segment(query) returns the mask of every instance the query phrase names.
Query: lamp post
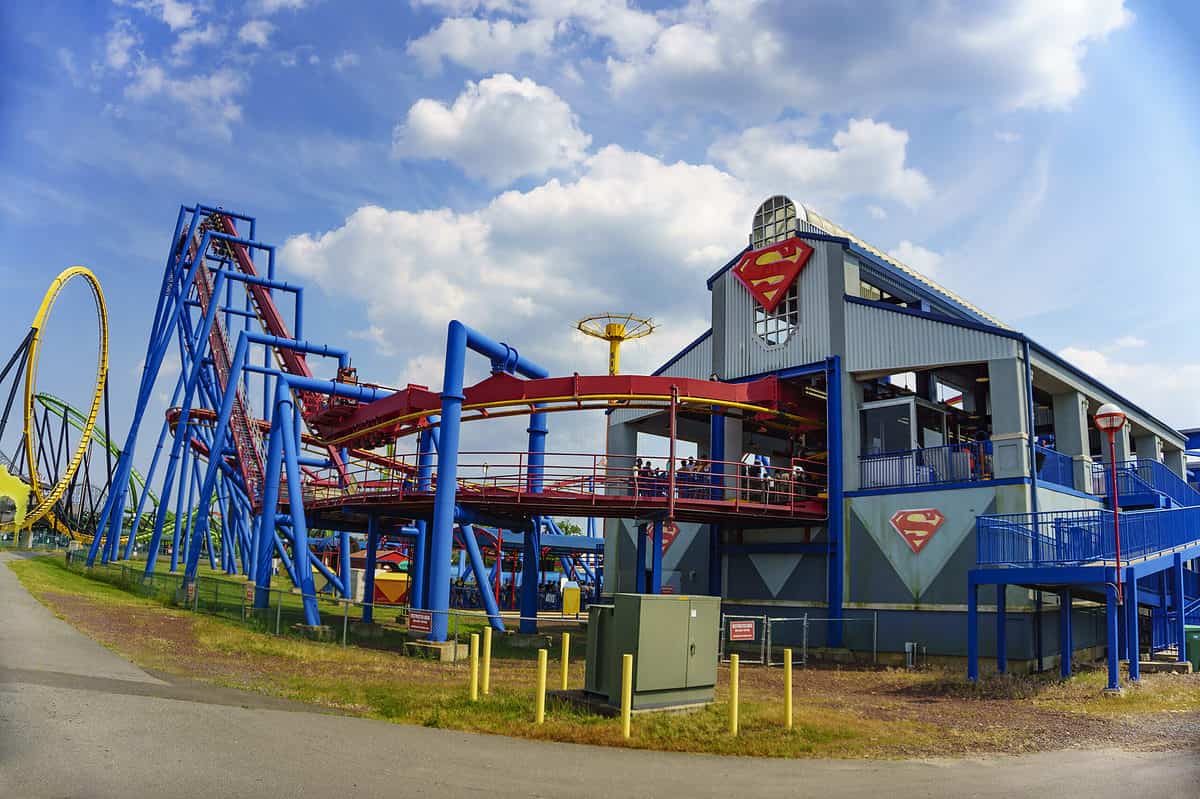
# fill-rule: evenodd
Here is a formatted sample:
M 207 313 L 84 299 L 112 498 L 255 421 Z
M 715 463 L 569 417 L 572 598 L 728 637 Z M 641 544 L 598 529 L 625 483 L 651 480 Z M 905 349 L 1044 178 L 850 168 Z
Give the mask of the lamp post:
M 1117 605 L 1123 604 L 1123 597 L 1121 577 L 1121 544 L 1119 522 L 1119 493 L 1117 481 L 1117 460 L 1115 448 L 1115 433 L 1125 427 L 1127 416 L 1116 404 L 1104 403 L 1097 411 L 1093 418 L 1096 428 L 1107 435 L 1110 447 L 1110 472 L 1113 514 L 1117 579 Z

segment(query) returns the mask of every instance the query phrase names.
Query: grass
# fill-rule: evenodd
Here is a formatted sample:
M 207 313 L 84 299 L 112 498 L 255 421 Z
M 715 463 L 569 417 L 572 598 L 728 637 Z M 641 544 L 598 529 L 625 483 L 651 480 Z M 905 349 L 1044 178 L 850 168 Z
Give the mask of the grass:
M 975 686 L 948 672 L 807 670 L 798 673 L 793 731 L 783 729 L 780 670 L 742 668 L 739 738 L 728 735 L 728 671 L 721 668 L 716 704 L 690 713 L 636 715 L 632 741 L 622 741 L 619 722 L 550 700 L 545 725 L 533 725 L 535 669 L 527 651 L 497 647 L 493 656 L 492 693 L 477 703 L 468 702 L 466 664 L 442 664 L 359 647 L 344 647 L 267 634 L 237 622 L 165 606 L 160 599 L 139 596 L 67 569 L 58 558 L 35 558 L 9 564 L 29 590 L 64 619 L 140 665 L 158 671 L 313 704 L 344 713 L 401 723 L 549 740 L 663 750 L 779 757 L 898 757 L 1022 751 L 1063 745 L 1054 731 L 1069 723 L 1074 731 L 1073 744 L 1107 745 L 1129 741 L 1127 720 L 1168 711 L 1200 712 L 1200 681 L 1146 681 L 1146 686 L 1117 701 L 1099 699 L 1102 678 L 1088 672 L 1063 685 L 1044 678 L 993 678 Z M 571 687 L 583 685 L 582 640 L 569 670 Z M 551 650 L 550 683 L 557 683 L 557 650 Z

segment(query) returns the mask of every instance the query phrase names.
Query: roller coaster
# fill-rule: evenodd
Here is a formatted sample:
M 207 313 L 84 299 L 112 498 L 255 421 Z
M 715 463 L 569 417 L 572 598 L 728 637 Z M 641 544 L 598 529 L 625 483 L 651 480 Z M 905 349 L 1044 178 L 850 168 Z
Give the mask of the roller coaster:
M 30 494 L 8 525 L 19 529 L 40 522 L 88 545 L 88 565 L 145 556 L 144 574 L 151 577 L 163 559 L 193 585 L 203 556 L 213 568 L 249 578 L 256 606 L 265 606 L 278 568 L 300 592 L 307 625 L 320 625 L 315 578 L 342 597 L 351 597 L 351 537 L 365 539 L 367 596 L 372 596 L 377 553 L 384 544 L 403 547 L 411 565 L 411 606 L 432 612 L 431 641 L 446 640 L 454 550 L 464 555 L 492 626 L 505 629 L 497 593 L 504 552 L 519 551 L 520 630 L 537 630 L 539 566 L 547 556 L 558 558 L 568 573 L 598 588 L 603 575 L 600 538 L 562 535 L 553 517 L 592 519 L 636 519 L 639 554 L 652 553 L 645 591 L 660 591 L 663 527 L 677 521 L 764 527 L 825 521 L 828 492 L 825 463 L 796 464 L 795 477 L 754 488 L 742 462 L 727 462 L 715 451 L 703 475 L 678 469 L 676 426 L 706 424 L 716 431 L 731 416 L 753 429 L 808 434 L 826 430 L 826 398 L 773 376 L 736 383 L 642 375 L 552 375 L 514 348 L 456 320 L 449 323 L 442 391 L 413 384 L 397 389 L 361 380 L 346 350 L 304 338 L 304 287 L 279 277 L 274 246 L 259 240 L 254 217 L 200 204 L 180 207 L 166 259 L 128 432 L 119 447 L 96 421 L 108 408 L 106 309 L 98 281 L 87 269 L 73 268 L 57 278 L 29 333 L 0 377 L 24 364 L 24 436 L 11 463 Z M 37 336 L 62 285 L 73 278 L 88 282 L 96 301 L 100 350 L 95 393 L 85 411 L 36 390 Z M 654 471 L 629 457 L 548 450 L 548 421 L 554 414 L 618 409 L 646 410 L 668 419 L 670 451 Z M 514 452 L 460 450 L 461 425 L 516 416 L 528 417 L 528 446 Z M 143 474 L 134 465 L 153 399 L 169 388 L 170 401 Z M 463 384 L 468 352 L 485 358 L 492 374 L 474 385 Z M 172 352 L 179 355 L 179 375 L 164 366 Z M 318 552 L 338 551 L 332 568 Z M 361 620 L 373 621 L 373 606 L 367 602 Z M 0 431 L 15 396 L 15 381 Z

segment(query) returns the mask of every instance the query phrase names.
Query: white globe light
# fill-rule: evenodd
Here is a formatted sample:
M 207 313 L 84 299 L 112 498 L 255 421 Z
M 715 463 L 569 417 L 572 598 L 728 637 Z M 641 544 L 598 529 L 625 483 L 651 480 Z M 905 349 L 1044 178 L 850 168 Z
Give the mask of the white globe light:
M 1126 423 L 1126 415 L 1117 405 L 1110 403 L 1104 403 L 1097 411 L 1093 418 L 1096 428 L 1104 432 L 1114 432 L 1121 429 Z

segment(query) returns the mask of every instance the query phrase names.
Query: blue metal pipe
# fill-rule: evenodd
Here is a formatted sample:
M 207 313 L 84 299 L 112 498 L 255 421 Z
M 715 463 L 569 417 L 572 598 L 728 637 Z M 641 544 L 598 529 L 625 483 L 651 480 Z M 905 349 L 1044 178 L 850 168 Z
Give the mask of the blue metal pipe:
M 489 620 L 489 624 L 497 631 L 504 632 L 505 626 L 499 612 L 497 599 L 493 592 L 492 583 L 488 581 L 488 574 L 478 544 L 474 527 L 466 523 L 461 527 L 465 551 L 468 555 L 482 601 Z
M 663 520 L 659 519 L 653 522 L 653 537 L 651 557 L 651 575 L 650 594 L 662 594 L 662 588 Z
M 282 439 L 284 467 L 288 486 L 288 499 L 292 520 L 293 560 L 302 595 L 305 623 L 309 626 L 319 626 L 320 620 L 309 561 L 310 557 L 303 501 L 303 488 L 298 464 L 292 415 L 294 406 L 291 395 L 287 388 L 287 380 L 281 380 L 277 386 L 275 410 L 275 420 L 280 424 L 280 435 Z
M 828 601 L 828 611 L 829 617 L 827 637 L 829 647 L 840 648 L 843 644 L 843 611 L 844 547 L 843 543 L 844 525 L 844 508 L 843 487 L 844 483 L 842 397 L 842 370 L 839 356 L 833 356 L 827 360 L 826 390 L 827 394 L 827 428 L 828 446 L 827 467 L 828 471 L 827 532 L 830 549 L 827 560 L 829 590 Z
M 342 582 L 342 596 L 346 599 L 352 599 L 351 559 L 350 558 L 350 536 L 349 532 L 343 531 L 339 533 L 340 578 Z
M 362 622 L 367 623 L 373 623 L 373 615 L 375 579 L 375 572 L 377 567 L 378 533 L 378 518 L 373 514 L 368 516 L 367 545 L 367 551 L 364 575 L 364 591 L 361 599 L 362 607 Z
M 260 518 L 256 549 L 257 562 L 255 570 L 255 608 L 265 608 L 269 606 L 269 594 L 271 581 L 272 554 L 274 549 L 276 518 L 279 499 L 279 477 L 282 466 L 283 452 L 280 426 L 277 419 L 272 425 L 268 440 L 268 451 L 263 492 L 262 510 Z

